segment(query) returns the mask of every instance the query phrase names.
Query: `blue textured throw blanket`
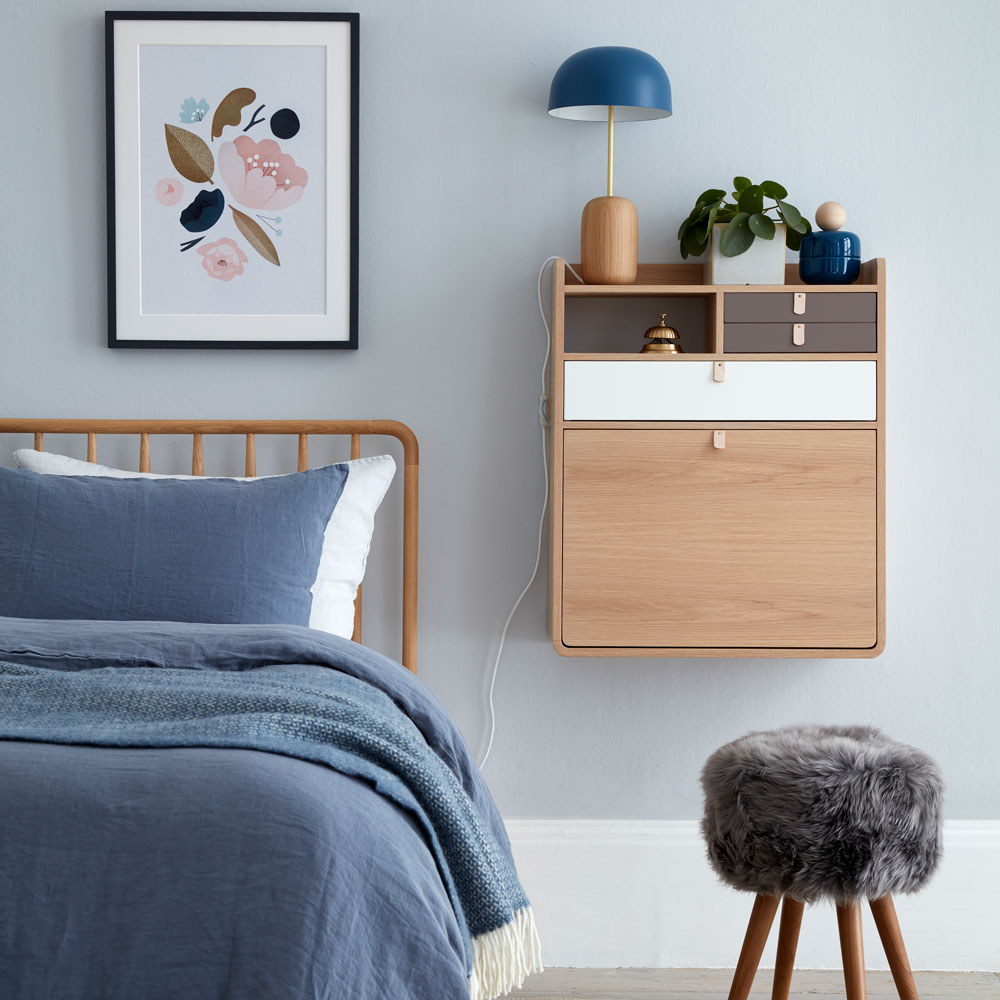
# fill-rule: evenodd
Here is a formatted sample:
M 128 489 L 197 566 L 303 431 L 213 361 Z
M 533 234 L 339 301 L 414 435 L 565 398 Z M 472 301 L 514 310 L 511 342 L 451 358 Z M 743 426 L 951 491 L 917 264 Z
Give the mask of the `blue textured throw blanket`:
M 364 780 L 418 821 L 433 851 L 466 942 L 470 990 L 473 1000 L 486 1000 L 508 991 L 541 964 L 531 908 L 516 877 L 505 832 L 488 793 L 443 708 L 414 678 L 397 665 L 356 644 L 304 628 L 265 626 L 199 626 L 151 623 L 27 622 L 1 618 L 5 640 L 0 649 L 0 739 L 115 747 L 203 747 L 253 749 L 311 761 Z

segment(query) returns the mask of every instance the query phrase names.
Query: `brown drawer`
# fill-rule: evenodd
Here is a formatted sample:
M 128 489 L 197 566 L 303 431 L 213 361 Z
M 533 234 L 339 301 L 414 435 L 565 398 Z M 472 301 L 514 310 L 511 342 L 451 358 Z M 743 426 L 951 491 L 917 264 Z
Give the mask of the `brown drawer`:
M 806 291 L 804 313 L 794 313 L 794 292 L 768 293 L 725 293 L 724 298 L 724 323 L 779 323 L 784 322 L 867 323 L 874 324 L 876 320 L 876 292 L 812 292 Z
M 803 322 L 803 317 L 795 317 L 795 323 L 802 323 L 804 340 L 801 345 L 793 343 L 794 322 L 750 323 L 724 323 L 724 352 L 729 353 L 834 353 L 839 352 L 868 353 L 877 351 L 876 326 L 874 322 Z

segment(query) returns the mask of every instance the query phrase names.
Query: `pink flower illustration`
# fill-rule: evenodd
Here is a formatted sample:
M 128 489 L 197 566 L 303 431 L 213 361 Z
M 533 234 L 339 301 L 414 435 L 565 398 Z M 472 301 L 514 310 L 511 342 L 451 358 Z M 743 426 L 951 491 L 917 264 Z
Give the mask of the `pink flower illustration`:
M 256 142 L 246 135 L 241 135 L 233 142 L 223 143 L 219 150 L 218 165 L 223 180 L 229 190 L 231 199 L 251 209 L 282 210 L 300 200 L 308 180 L 308 173 L 296 164 L 294 158 L 281 152 L 279 144 L 269 139 Z
M 235 277 L 244 273 L 243 265 L 248 261 L 248 257 L 232 238 L 222 238 L 213 243 L 197 248 L 197 252 L 203 256 L 202 265 L 210 277 L 224 281 L 228 281 Z
M 183 196 L 183 185 L 180 180 L 173 178 L 164 178 L 157 182 L 155 186 L 155 194 L 158 201 L 165 206 L 172 206 L 178 204 Z

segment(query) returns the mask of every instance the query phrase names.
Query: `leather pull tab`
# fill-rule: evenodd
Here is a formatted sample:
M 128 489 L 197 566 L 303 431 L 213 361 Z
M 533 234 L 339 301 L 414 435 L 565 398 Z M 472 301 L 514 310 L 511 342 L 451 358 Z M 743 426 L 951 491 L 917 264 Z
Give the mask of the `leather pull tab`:
M 726 449 L 726 430 L 717 430 L 713 432 L 713 446 L 717 449 Z
M 804 315 L 806 310 L 806 293 L 802 292 L 797 292 L 793 294 L 793 313 L 797 315 Z
M 805 343 L 805 323 L 797 323 L 793 325 L 793 344 L 797 346 L 803 346 Z
M 721 361 L 715 361 L 713 367 L 713 380 L 716 382 L 725 382 L 726 374 L 725 362 Z

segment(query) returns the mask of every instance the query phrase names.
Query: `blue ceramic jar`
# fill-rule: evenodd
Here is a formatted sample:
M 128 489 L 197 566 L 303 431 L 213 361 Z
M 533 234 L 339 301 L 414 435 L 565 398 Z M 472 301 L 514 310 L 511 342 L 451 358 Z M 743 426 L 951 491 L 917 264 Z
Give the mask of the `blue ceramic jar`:
M 860 274 L 860 239 L 856 234 L 844 231 L 819 231 L 807 235 L 802 239 L 799 251 L 799 273 L 803 282 L 810 284 L 846 284 L 854 282 Z
M 854 282 L 860 274 L 860 240 L 857 235 L 840 229 L 846 220 L 845 209 L 840 203 L 829 201 L 821 204 L 816 213 L 816 220 L 820 229 L 803 237 L 799 251 L 799 273 L 803 282 L 811 284 L 846 284 Z

